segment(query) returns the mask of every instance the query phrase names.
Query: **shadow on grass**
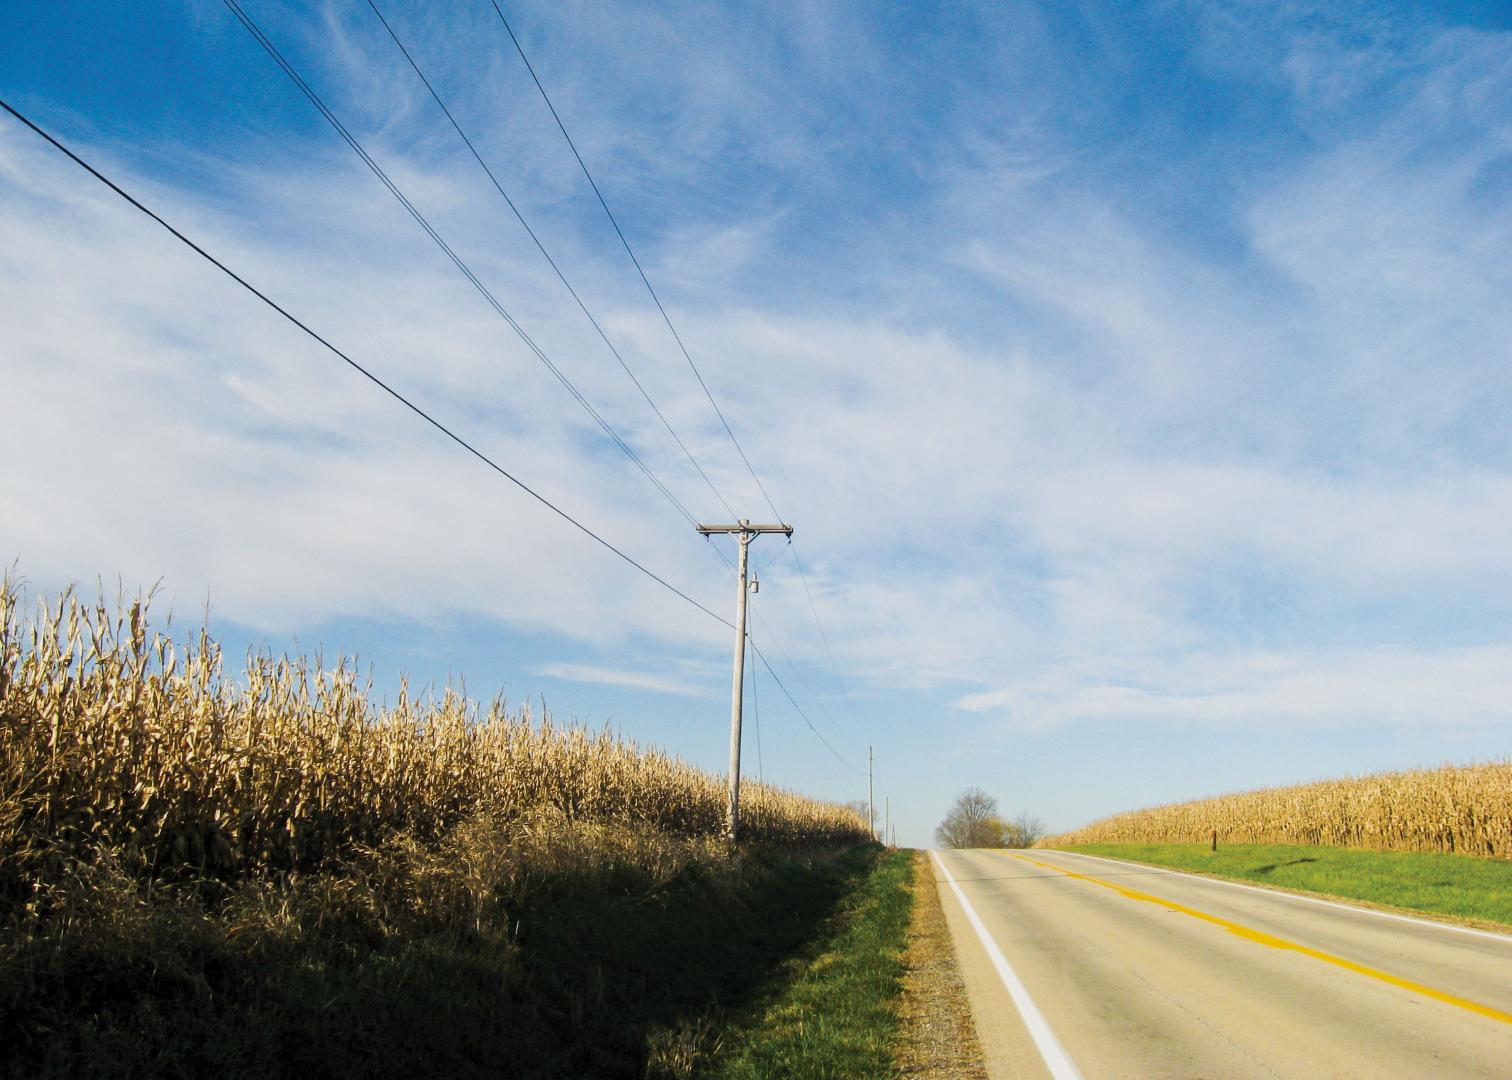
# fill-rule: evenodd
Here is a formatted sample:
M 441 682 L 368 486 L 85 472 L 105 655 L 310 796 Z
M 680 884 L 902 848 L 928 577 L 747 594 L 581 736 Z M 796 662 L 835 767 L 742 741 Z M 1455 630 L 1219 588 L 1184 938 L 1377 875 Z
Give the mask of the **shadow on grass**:
M 370 940 L 337 927 L 246 942 L 209 920 L 168 912 L 140 932 L 158 940 L 102 939 L 25 958 L 26 986 L 0 972 L 0 1072 L 5 1075 L 131 1077 L 646 1077 L 649 1045 L 692 1029 L 706 1045 L 714 1040 L 718 1017 L 747 1006 L 766 990 L 783 960 L 804 948 L 876 855 L 864 847 L 832 861 L 754 855 L 720 868 L 697 864 L 658 884 L 630 869 L 613 880 L 575 888 L 570 880 L 504 906 L 509 917 L 496 926 L 452 927 L 426 935 Z
M 1290 866 L 1318 862 L 1319 860 L 1313 857 L 1305 857 L 1279 863 L 1273 863 L 1255 868 L 1252 872 L 1258 874 L 1271 874 L 1280 867 L 1285 866 Z

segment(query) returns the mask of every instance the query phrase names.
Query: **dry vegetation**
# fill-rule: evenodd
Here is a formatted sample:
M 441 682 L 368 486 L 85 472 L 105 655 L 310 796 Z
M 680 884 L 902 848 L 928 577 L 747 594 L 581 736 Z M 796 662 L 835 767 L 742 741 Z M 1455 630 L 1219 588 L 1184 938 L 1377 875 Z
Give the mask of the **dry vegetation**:
M 1216 829 L 1220 842 L 1335 846 L 1401 851 L 1445 852 L 1512 859 L 1512 761 L 1389 773 L 1226 795 L 1121 814 L 1043 841 L 1048 846 L 1102 843 L 1192 843 L 1209 841 Z
M 390 709 L 376 707 L 347 660 L 324 671 L 306 661 L 251 655 L 243 682 L 223 678 L 220 647 L 203 632 L 183 645 L 148 630 L 140 602 L 115 615 L 67 594 L 22 629 L 15 589 L 0 588 L 0 863 L 7 890 L 44 884 L 59 855 L 110 849 L 134 871 L 159 875 L 182 867 L 224 876 L 267 870 L 311 870 L 328 858 L 400 833 L 422 840 L 439 837 L 462 820 L 479 816 L 507 822 L 546 807 L 570 819 L 640 825 L 682 837 L 714 837 L 722 826 L 724 779 L 612 735 L 532 723 L 527 710 L 511 715 L 498 700 L 484 711 L 455 692 L 417 705 L 404 692 Z M 745 786 L 744 826 L 753 843 L 825 845 L 862 839 L 865 826 L 848 810 L 760 785 Z
M 724 779 L 607 733 L 557 727 L 496 701 L 484 708 L 455 693 L 379 707 L 350 663 L 250 655 L 244 679 L 223 674 L 221 648 L 203 631 L 180 643 L 149 629 L 144 605 L 87 605 L 69 592 L 23 623 L 20 592 L 8 580 L 0 589 L 0 1017 L 0 1070 L 60 1074 L 344 1075 L 373 1068 L 452 1076 L 504 1054 L 520 1075 L 579 1075 L 587 1062 L 604 1075 L 643 1074 L 647 1034 L 737 992 L 768 965 L 771 943 L 752 943 L 745 963 L 710 969 L 716 910 L 783 910 L 792 874 L 767 856 L 858 843 L 866 826 L 850 810 L 758 784 L 744 785 L 742 852 L 723 845 Z M 806 933 L 793 917 L 768 937 Z

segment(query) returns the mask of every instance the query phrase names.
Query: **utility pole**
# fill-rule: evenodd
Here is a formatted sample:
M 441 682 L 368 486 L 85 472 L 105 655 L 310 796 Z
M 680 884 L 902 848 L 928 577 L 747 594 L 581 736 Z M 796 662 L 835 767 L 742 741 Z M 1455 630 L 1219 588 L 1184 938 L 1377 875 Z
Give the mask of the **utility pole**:
M 717 534 L 736 535 L 739 541 L 738 584 L 732 691 L 732 707 L 726 838 L 732 843 L 736 841 L 739 829 L 739 796 L 744 657 L 746 644 L 747 596 L 751 585 L 748 579 L 748 550 L 750 542 L 758 535 L 779 533 L 791 537 L 794 530 L 788 524 L 754 525 L 746 518 L 735 525 L 698 525 L 695 530 L 706 537 Z
M 872 748 L 869 744 L 868 749 L 868 792 L 869 832 L 873 840 L 876 841 L 873 784 L 873 755 Z
M 886 842 L 891 835 L 890 816 L 890 797 L 885 797 L 884 802 L 885 809 L 884 824 L 884 842 Z

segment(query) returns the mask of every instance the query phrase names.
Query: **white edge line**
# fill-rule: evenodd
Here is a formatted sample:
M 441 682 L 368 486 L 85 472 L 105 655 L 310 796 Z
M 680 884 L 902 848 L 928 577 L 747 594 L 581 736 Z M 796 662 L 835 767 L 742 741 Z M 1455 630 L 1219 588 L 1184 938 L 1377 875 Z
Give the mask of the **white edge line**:
M 1045 1018 L 1033 1001 L 1024 985 L 991 936 L 937 852 L 931 850 L 931 855 L 959 902 L 1017 1008 L 1042 1058 L 1055 1080 L 1082 1080 L 1082 1076 L 1054 1034 Z
M 1389 920 L 1409 923 L 1439 930 L 1484 938 L 1512 945 L 1512 936 L 1433 920 L 1420 918 L 1303 895 L 1257 885 L 1251 885 L 1144 863 L 1133 862 L 1060 849 L 1047 848 L 1039 850 L 1124 866 L 1134 867 L 1187 878 L 1199 881 L 1342 910 Z

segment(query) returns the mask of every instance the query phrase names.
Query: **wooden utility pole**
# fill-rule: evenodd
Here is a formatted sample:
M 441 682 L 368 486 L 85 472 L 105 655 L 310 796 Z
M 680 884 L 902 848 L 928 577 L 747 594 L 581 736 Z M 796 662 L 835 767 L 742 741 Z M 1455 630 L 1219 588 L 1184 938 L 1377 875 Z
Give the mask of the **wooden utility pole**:
M 732 843 L 737 840 L 739 828 L 739 800 L 744 661 L 746 642 L 747 597 L 750 586 L 748 571 L 748 549 L 751 541 L 760 534 L 779 533 L 791 537 L 794 530 L 789 525 L 752 525 L 748 519 L 742 519 L 739 523 L 731 525 L 698 525 L 695 530 L 706 537 L 717 534 L 736 535 L 739 541 L 738 585 L 732 692 L 732 712 L 726 837 Z

